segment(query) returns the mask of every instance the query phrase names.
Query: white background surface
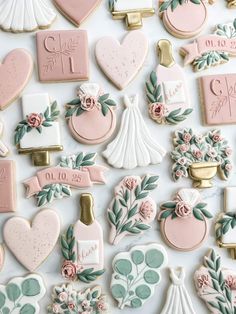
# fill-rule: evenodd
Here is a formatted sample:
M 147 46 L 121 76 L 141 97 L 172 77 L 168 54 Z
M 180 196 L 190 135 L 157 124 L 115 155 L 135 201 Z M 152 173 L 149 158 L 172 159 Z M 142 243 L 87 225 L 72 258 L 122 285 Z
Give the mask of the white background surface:
M 152 194 L 158 205 L 163 201 L 170 200 L 173 194 L 180 188 L 191 187 L 191 181 L 186 179 L 176 183 L 171 180 L 171 162 L 168 154 L 162 164 L 128 171 L 118 170 L 110 168 L 107 174 L 107 185 L 95 187 L 89 191 L 93 193 L 95 204 L 95 213 L 104 230 L 106 272 L 101 279 L 95 283 L 101 284 L 105 293 L 108 293 L 111 313 L 117 314 L 121 312 L 116 308 L 116 303 L 110 295 L 109 289 L 111 274 L 111 262 L 116 253 L 127 250 L 136 244 L 143 244 L 153 242 L 164 244 L 169 256 L 169 267 L 185 266 L 186 272 L 186 285 L 192 299 L 196 313 L 201 314 L 208 313 L 204 303 L 197 297 L 193 283 L 193 274 L 210 248 L 214 247 L 221 255 L 223 259 L 223 266 L 236 269 L 236 261 L 231 260 L 225 250 L 216 247 L 214 236 L 214 220 L 218 212 L 223 209 L 223 188 L 228 185 L 236 185 L 236 177 L 235 173 L 227 183 L 216 179 L 214 188 L 202 191 L 202 197 L 209 205 L 209 209 L 214 216 L 211 225 L 211 230 L 209 238 L 200 249 L 189 253 L 181 253 L 168 248 L 162 241 L 157 220 L 152 223 L 152 230 L 139 237 L 125 237 L 118 246 L 113 247 L 107 242 L 109 227 L 106 216 L 106 209 L 112 197 L 114 186 L 126 175 L 151 173 L 160 175 L 159 186 Z M 172 147 L 171 142 L 171 134 L 178 127 L 191 127 L 199 131 L 207 130 L 203 127 L 200 112 L 197 79 L 201 75 L 233 72 L 236 65 L 236 59 L 232 58 L 229 63 L 201 73 L 193 73 L 191 67 L 186 67 L 185 72 L 187 76 L 194 111 L 190 118 L 177 127 L 156 125 L 148 116 L 147 105 L 144 90 L 144 83 L 150 73 L 157 65 L 155 46 L 158 40 L 162 38 L 167 38 L 171 40 L 174 46 L 174 55 L 177 61 L 182 64 L 182 59 L 178 53 L 179 47 L 191 40 L 178 40 L 166 32 L 158 16 L 144 19 L 143 31 L 149 39 L 150 45 L 149 53 L 144 66 L 136 79 L 122 92 L 118 91 L 106 78 L 96 65 L 94 54 L 95 42 L 104 35 L 111 35 L 121 40 L 126 33 L 124 25 L 121 21 L 113 21 L 107 7 L 107 1 L 104 0 L 96 12 L 80 28 L 88 30 L 90 51 L 90 81 L 98 83 L 118 101 L 118 113 L 119 118 L 123 109 L 122 99 L 124 94 L 132 95 L 136 93 L 140 93 L 140 107 L 144 118 L 154 137 L 169 153 Z M 60 120 L 64 150 L 63 155 L 82 151 L 87 152 L 102 152 L 107 144 L 89 147 L 80 144 L 73 140 L 67 128 L 64 116 L 64 104 L 75 97 L 75 90 L 79 83 L 47 84 L 41 84 L 38 80 L 36 65 L 35 33 L 17 34 L 5 33 L 0 30 L 0 56 L 1 60 L 13 48 L 25 48 L 30 51 L 35 61 L 35 68 L 32 79 L 23 93 L 48 92 L 53 100 L 57 100 L 62 113 Z M 21 119 L 21 103 L 19 99 L 0 114 L 5 124 L 4 139 L 12 151 L 8 159 L 14 159 L 17 166 L 17 178 L 18 201 L 16 214 L 31 219 L 37 212 L 34 198 L 26 199 L 22 181 L 35 174 L 36 168 L 32 166 L 28 156 L 18 156 L 13 143 L 14 128 Z M 41 314 L 46 313 L 46 307 L 49 303 L 52 286 L 63 282 L 60 272 L 60 266 L 62 261 L 59 244 L 38 271 L 44 278 L 48 290 L 47 294 L 41 303 Z M 73 197 L 56 202 L 47 207 L 55 209 L 61 217 L 62 231 L 79 218 L 79 196 L 81 191 L 73 190 Z M 137 313 L 159 314 L 163 305 L 167 289 L 169 285 L 169 274 L 167 268 L 162 273 L 162 281 L 156 289 L 154 297 L 147 302 L 143 308 L 136 310 L 124 309 L 122 313 Z M 209 20 L 204 32 L 206 34 L 210 33 L 215 24 L 232 21 L 236 15 L 236 11 L 227 9 L 225 1 L 221 0 L 209 8 Z M 5 265 L 0 275 L 0 282 L 5 283 L 15 276 L 23 276 L 28 273 L 15 259 L 11 253 L 6 248 L 6 256 Z M 58 18 L 50 29 L 74 29 L 73 25 L 58 13 Z M 235 125 L 230 126 L 222 126 L 223 135 L 227 136 L 232 146 L 235 147 L 236 136 Z M 0 214 L 0 228 L 12 214 Z M 60 154 L 53 153 L 51 165 L 56 165 Z M 98 157 L 96 162 L 106 165 L 102 157 Z M 80 288 L 85 288 L 86 284 L 79 284 Z M 118 128 L 120 120 L 118 118 Z

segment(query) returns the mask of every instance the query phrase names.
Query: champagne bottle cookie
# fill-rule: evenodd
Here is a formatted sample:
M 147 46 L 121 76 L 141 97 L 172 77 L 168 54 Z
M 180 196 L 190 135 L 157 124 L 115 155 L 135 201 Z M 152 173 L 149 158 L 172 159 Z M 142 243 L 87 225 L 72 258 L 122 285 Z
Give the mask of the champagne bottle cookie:
M 103 230 L 98 222 L 95 218 L 93 208 L 93 198 L 91 194 L 82 194 L 80 200 L 81 213 L 80 218 L 75 224 L 69 226 L 66 233 L 61 238 L 61 249 L 64 260 L 61 269 L 62 276 L 68 280 L 77 280 L 89 283 L 95 280 L 105 272 L 104 263 Z
M 172 47 L 171 43 L 167 40 L 160 40 L 157 45 L 157 51 L 160 62 L 156 70 L 151 72 L 150 79 L 146 83 L 146 93 L 149 103 L 148 107 L 150 116 L 157 124 L 177 124 L 185 120 L 193 110 L 191 106 L 185 78 L 183 71 L 179 65 L 175 63 L 173 56 Z

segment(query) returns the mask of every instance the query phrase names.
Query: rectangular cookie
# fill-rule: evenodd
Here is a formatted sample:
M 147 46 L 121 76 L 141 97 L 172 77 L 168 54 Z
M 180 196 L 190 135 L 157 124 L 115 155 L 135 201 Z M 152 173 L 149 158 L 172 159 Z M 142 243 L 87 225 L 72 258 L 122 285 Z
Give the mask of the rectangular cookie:
M 9 212 L 14 212 L 16 209 L 16 189 L 15 170 L 15 165 L 14 161 L 10 160 L 0 160 L 0 213 Z

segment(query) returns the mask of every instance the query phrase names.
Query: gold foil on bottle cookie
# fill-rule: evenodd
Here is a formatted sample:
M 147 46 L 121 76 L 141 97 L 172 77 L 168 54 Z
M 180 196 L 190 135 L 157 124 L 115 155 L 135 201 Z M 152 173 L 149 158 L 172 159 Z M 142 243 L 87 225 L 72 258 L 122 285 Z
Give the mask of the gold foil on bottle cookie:
M 80 221 L 86 225 L 91 225 L 94 221 L 95 220 L 93 208 L 94 205 L 93 200 L 93 196 L 89 193 L 83 193 L 80 198 L 80 202 L 81 212 Z
M 170 67 L 174 65 L 175 63 L 175 61 L 173 57 L 172 45 L 170 41 L 168 40 L 162 39 L 158 41 L 157 46 L 157 53 L 160 61 L 159 61 L 162 66 L 166 67 Z
M 139 9 L 135 10 L 135 9 L 130 10 L 114 11 L 112 12 L 113 18 L 114 19 L 116 20 L 125 19 L 126 23 L 127 29 L 130 30 L 140 29 L 142 26 L 143 25 L 142 20 L 143 17 L 147 17 L 151 16 L 155 14 L 155 10 L 151 8 L 146 8 L 148 9 Z
M 194 163 L 189 166 L 189 173 L 190 177 L 194 180 L 193 185 L 196 188 L 207 188 L 212 187 L 212 183 L 211 180 L 216 174 L 218 169 L 219 163 L 215 162 L 201 162 L 197 163 Z

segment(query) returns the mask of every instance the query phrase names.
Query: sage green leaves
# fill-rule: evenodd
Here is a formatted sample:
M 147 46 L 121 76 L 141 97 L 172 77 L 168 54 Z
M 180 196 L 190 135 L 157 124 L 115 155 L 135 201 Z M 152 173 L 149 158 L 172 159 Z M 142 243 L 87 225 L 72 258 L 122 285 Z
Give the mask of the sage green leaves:
M 145 246 L 135 246 L 130 251 L 117 254 L 112 262 L 113 271 L 111 283 L 111 290 L 113 297 L 117 300 L 119 309 L 123 309 L 125 306 L 133 308 L 140 308 L 154 293 L 156 285 L 160 282 L 161 278 L 160 273 L 161 268 L 167 265 L 167 254 L 164 248 L 157 244 L 153 243 Z
M 39 306 L 38 302 L 42 299 L 46 292 L 45 286 L 42 279 L 39 275 L 31 274 L 26 277 L 17 277 L 8 282 L 6 286 L 0 284 L 0 313 L 5 314 L 13 313 L 26 314 L 36 314 L 41 312 Z

